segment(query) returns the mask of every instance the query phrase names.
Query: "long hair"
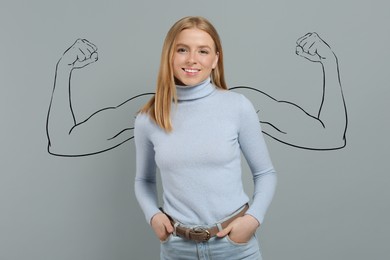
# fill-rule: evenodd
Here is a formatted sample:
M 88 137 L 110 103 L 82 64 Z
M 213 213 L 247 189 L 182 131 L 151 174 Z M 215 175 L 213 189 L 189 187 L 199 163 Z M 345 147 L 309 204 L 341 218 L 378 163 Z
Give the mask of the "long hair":
M 220 38 L 214 26 L 205 18 L 197 16 L 189 16 L 181 19 L 174 24 L 167 33 L 163 46 L 161 56 L 159 71 L 157 79 L 156 93 L 140 110 L 141 113 L 148 113 L 153 120 L 163 129 L 167 132 L 172 131 L 171 115 L 171 109 L 172 101 L 177 104 L 176 86 L 173 71 L 172 62 L 176 43 L 176 39 L 180 32 L 186 29 L 196 28 L 205 31 L 210 35 L 214 42 L 216 51 L 219 56 L 217 65 L 211 74 L 211 80 L 216 87 L 222 89 L 227 89 L 224 75 L 223 58 L 223 52 Z

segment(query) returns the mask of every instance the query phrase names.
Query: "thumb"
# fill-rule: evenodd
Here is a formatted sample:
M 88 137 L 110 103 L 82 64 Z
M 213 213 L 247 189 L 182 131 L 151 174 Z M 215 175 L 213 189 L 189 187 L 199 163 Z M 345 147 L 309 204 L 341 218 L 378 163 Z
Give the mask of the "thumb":
M 88 65 L 97 61 L 98 60 L 98 56 L 97 52 L 93 52 L 95 53 L 92 53 L 90 57 L 85 59 L 86 60 L 82 60 L 78 59 L 74 62 L 74 67 L 77 68 L 82 68 Z
M 173 233 L 174 229 L 170 221 L 168 219 L 164 221 L 163 225 L 164 225 L 167 232 L 169 233 Z
M 320 61 L 320 56 L 319 58 L 318 54 L 314 55 L 312 55 L 304 51 L 301 46 L 297 45 L 299 46 L 296 46 L 296 53 L 297 55 L 305 58 L 313 62 L 317 62 Z
M 230 233 L 232 229 L 232 226 L 228 225 L 226 228 L 220 231 L 215 235 L 218 237 L 224 237 Z

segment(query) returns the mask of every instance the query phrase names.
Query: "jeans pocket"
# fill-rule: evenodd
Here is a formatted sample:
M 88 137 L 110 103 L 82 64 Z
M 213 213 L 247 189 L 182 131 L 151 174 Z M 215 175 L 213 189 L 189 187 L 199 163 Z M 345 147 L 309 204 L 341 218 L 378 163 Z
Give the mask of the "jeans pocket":
M 162 244 L 165 244 L 169 242 L 171 239 L 173 235 L 174 234 L 169 234 L 169 236 L 164 240 L 160 240 L 161 245 Z
M 235 242 L 235 241 L 231 239 L 229 235 L 226 235 L 225 237 L 228 242 L 233 245 L 238 246 L 244 246 L 249 244 L 251 240 L 255 239 L 255 237 L 253 236 L 246 242 Z

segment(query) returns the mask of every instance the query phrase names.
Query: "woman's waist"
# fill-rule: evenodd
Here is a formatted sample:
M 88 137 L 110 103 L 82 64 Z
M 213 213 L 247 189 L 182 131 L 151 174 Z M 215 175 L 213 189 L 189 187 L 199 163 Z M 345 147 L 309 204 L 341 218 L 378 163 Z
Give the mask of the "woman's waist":
M 200 226 L 205 228 L 212 226 L 229 218 L 237 211 L 241 209 L 248 203 L 249 199 L 244 193 L 242 196 L 237 197 L 237 196 L 233 199 L 223 198 L 219 201 L 215 200 L 199 201 L 189 201 L 183 200 L 179 202 L 175 202 L 170 200 L 164 200 L 164 211 L 169 215 L 176 221 L 182 225 L 186 227 L 196 227 Z

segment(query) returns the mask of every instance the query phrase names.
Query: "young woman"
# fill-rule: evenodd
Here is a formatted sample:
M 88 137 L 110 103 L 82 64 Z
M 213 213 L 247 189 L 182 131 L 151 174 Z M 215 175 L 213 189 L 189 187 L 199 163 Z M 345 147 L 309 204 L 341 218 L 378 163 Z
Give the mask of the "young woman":
M 134 132 L 137 160 L 135 186 L 135 193 L 148 222 L 161 242 L 161 259 L 262 259 L 255 232 L 262 222 L 275 190 L 276 176 L 260 127 L 258 116 L 251 103 L 243 95 L 227 90 L 224 75 L 222 46 L 217 32 L 211 23 L 202 17 L 185 17 L 174 24 L 168 32 L 163 46 L 160 67 L 155 95 L 151 99 L 141 110 L 136 119 Z M 244 192 L 241 176 L 241 151 L 249 165 L 253 176 L 254 186 L 253 199 L 249 207 L 250 198 Z M 156 173 L 157 167 L 161 174 L 163 189 L 163 207 L 159 208 L 156 186 Z

